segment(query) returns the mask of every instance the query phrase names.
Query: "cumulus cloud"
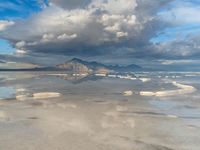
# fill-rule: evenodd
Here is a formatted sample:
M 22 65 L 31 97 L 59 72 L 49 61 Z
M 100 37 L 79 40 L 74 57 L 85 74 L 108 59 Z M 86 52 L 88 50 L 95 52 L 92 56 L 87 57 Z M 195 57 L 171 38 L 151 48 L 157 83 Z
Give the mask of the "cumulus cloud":
M 187 40 L 183 39 L 178 39 L 171 41 L 163 42 L 156 45 L 155 46 L 154 48 L 156 49 L 157 53 L 159 53 L 161 57 L 166 58 L 183 59 L 199 59 L 200 55 L 200 43 L 198 39 L 200 38 L 200 36 L 198 35 L 192 35 L 187 37 Z
M 14 22 L 12 21 L 0 20 L 0 31 L 2 31 L 6 29 L 8 27 L 14 25 Z
M 199 38 L 200 29 L 199 31 L 200 20 L 198 17 L 194 17 L 200 15 L 200 9 L 199 5 L 196 4 L 200 2 L 188 1 L 177 0 L 170 4 L 170 6 L 172 6 L 158 13 L 158 16 L 163 23 L 167 23 L 168 25 L 167 30 L 160 31 L 160 35 L 163 35 L 161 39 L 158 33 L 158 41 L 160 39 L 161 41 L 154 45 L 152 45 L 152 47 L 155 51 L 154 52 L 154 56 L 157 56 L 157 60 L 160 56 L 160 58 L 173 59 L 199 59 L 200 55 L 200 45 Z
M 16 21 L 16 23 L 1 30 L 0 37 L 7 39 L 16 47 L 19 52 L 28 53 L 48 53 L 55 54 L 78 55 L 116 55 L 120 56 L 122 55 L 132 57 L 143 57 L 148 56 L 152 57 L 164 53 L 161 49 L 164 45 L 154 46 L 148 41 L 153 37 L 168 24 L 167 22 L 163 23 L 157 15 L 160 9 L 166 6 L 166 5 L 173 0 L 163 0 L 161 1 L 153 0 L 78 0 L 50 0 L 49 6 L 45 8 L 41 12 L 34 15 L 28 19 L 21 21 Z

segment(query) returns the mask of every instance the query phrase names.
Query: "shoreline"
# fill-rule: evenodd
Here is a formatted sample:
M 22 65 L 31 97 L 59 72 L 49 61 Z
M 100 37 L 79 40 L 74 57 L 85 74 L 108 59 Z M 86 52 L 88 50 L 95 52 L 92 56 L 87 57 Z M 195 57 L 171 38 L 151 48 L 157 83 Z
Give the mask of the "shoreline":
M 141 91 L 140 94 L 142 96 L 153 96 L 160 97 L 173 96 L 179 94 L 179 95 L 182 94 L 190 94 L 196 91 L 196 87 L 195 89 L 193 86 L 181 84 L 174 81 L 171 83 L 178 88 L 180 89 L 174 90 L 158 91 L 157 92 L 147 91 Z

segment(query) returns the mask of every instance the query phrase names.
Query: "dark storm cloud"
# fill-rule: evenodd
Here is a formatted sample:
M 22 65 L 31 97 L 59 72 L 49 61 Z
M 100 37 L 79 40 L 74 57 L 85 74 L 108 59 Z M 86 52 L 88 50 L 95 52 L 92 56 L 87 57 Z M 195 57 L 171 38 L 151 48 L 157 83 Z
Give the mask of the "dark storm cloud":
M 53 3 L 63 8 L 68 9 L 85 8 L 83 7 L 85 7 L 92 1 L 90 0 L 50 0 L 49 2 Z
M 154 45 L 154 49 L 156 49 L 157 53 L 163 58 L 167 58 L 167 59 L 171 58 L 176 59 L 199 59 L 200 57 L 200 40 L 199 42 L 200 36 L 198 35 L 191 35 L 187 37 L 187 40 L 183 39 L 182 40 L 178 39 L 171 41 L 169 41 L 161 43 Z

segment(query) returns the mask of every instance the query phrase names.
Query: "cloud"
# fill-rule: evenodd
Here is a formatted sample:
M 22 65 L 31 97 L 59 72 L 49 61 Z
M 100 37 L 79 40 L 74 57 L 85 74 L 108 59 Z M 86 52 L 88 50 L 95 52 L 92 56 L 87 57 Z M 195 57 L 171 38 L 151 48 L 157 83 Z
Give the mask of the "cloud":
M 6 29 L 8 27 L 14 25 L 14 22 L 12 21 L 0 20 L 0 31 L 2 31 Z
M 200 18 L 194 16 L 199 16 L 200 14 L 200 6 L 195 3 L 191 1 L 182 1 L 178 0 L 176 3 L 175 7 L 171 7 L 173 8 L 167 10 L 160 13 L 159 14 L 162 19 L 174 25 L 192 24 L 199 24 L 200 22 Z
M 191 60 L 185 59 L 187 60 L 182 59 L 184 60 L 158 60 L 158 62 L 159 62 L 163 65 L 187 65 L 190 64 L 188 65 L 195 64 L 199 64 L 200 62 L 197 60 Z
M 0 22 L 0 37 L 9 40 L 16 49 L 16 55 L 21 57 L 25 55 L 34 55 L 37 53 L 41 53 L 52 57 L 58 54 L 69 56 L 78 56 L 85 57 L 89 56 L 93 57 L 102 56 L 108 58 L 113 57 L 118 58 L 122 57 L 126 58 L 159 59 L 198 59 L 200 56 L 200 45 L 198 33 L 195 34 L 191 31 L 186 33 L 186 28 L 182 25 L 194 24 L 200 24 L 200 20 L 196 17 L 199 13 L 200 6 L 188 1 L 172 0 L 164 0 L 160 1 L 152 0 L 126 0 L 126 2 L 123 0 L 50 0 L 49 6 L 43 7 L 42 11 L 35 14 L 33 16 L 23 20 L 10 21 L 2 20 Z M 173 35 L 173 38 L 165 40 L 160 40 L 158 44 L 151 43 L 151 39 L 156 37 L 160 38 L 159 34 L 165 31 L 169 33 L 170 29 Z M 175 32 L 169 28 L 177 28 L 185 35 L 180 37 L 176 36 L 178 31 Z M 185 28 L 180 28 L 178 27 L 182 26 Z
M 55 4 L 60 7 L 67 9 L 71 9 L 82 8 L 86 7 L 91 1 L 92 0 L 50 0 L 50 2 Z
M 145 14 L 139 18 L 135 12 L 139 6 L 136 0 L 127 0 L 125 4 L 123 0 L 111 0 L 109 1 L 97 0 L 91 2 L 86 8 L 74 9 L 70 10 L 62 8 L 53 4 L 40 13 L 27 20 L 19 22 L 15 25 L 4 31 L 2 34 L 3 37 L 13 42 L 19 48 L 26 50 L 34 51 L 39 52 L 44 52 L 49 51 L 55 53 L 80 50 L 86 48 L 86 49 L 108 45 L 118 44 L 132 40 L 139 40 L 145 37 L 141 37 L 144 31 L 148 25 L 148 23 L 153 22 L 154 18 Z M 139 4 L 142 8 L 143 3 Z M 152 8 L 147 8 L 151 10 L 154 11 Z M 145 40 L 148 40 L 147 36 Z
M 158 41 L 157 44 L 153 45 L 152 46 L 155 51 L 153 52 L 158 55 L 157 56 L 157 60 L 160 56 L 161 58 L 172 59 L 199 59 L 200 55 L 200 44 L 199 40 L 200 36 L 199 37 L 200 32 L 199 28 L 200 24 L 200 20 L 198 17 L 194 17 L 200 15 L 200 9 L 199 2 L 193 1 L 187 1 L 177 0 L 170 3 L 170 4 L 167 8 L 162 11 L 158 13 L 158 16 L 163 23 L 167 23 L 168 25 L 166 29 L 158 33 L 156 40 Z
M 200 43 L 198 39 L 200 38 L 200 36 L 192 34 L 185 39 L 177 39 L 170 41 L 163 42 L 155 45 L 154 48 L 160 55 L 160 57 L 170 59 L 168 58 L 179 59 L 199 59 L 200 55 Z
M 0 62 L 0 69 L 20 69 L 33 68 L 40 67 L 40 66 L 33 64 L 29 63 L 25 63 L 13 62 L 6 62 L 1 64 Z
M 167 7 L 170 2 L 174 0 L 164 0 L 160 1 L 152 0 L 125 0 L 98 0 L 50 0 L 49 6 L 45 8 L 40 12 L 27 19 L 17 21 L 12 25 L 1 30 L 0 37 L 1 37 L 10 41 L 16 48 L 18 52 L 23 52 L 23 54 L 39 53 L 71 55 L 106 56 L 110 55 L 114 57 L 115 56 L 127 57 L 131 58 L 135 57 L 140 58 L 157 58 L 161 57 L 166 58 L 170 57 L 172 58 L 192 56 L 197 53 L 198 49 L 195 50 L 194 43 L 198 41 L 194 39 L 187 43 L 179 40 L 160 43 L 155 45 L 149 41 L 157 35 L 156 34 L 172 24 L 172 21 L 165 20 L 165 13 L 158 13 L 163 8 Z M 171 14 L 177 12 L 174 7 L 168 11 Z

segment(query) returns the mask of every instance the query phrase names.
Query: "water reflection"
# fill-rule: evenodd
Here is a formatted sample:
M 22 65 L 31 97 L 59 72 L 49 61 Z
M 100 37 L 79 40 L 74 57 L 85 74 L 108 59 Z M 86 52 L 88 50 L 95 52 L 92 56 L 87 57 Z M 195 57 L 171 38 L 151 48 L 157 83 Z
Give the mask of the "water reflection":
M 0 87 L 0 100 L 4 99 L 8 99 L 14 97 L 15 97 L 15 93 L 16 93 L 15 89 L 12 87 Z
M 4 74 L 4 80 L 1 80 L 0 96 L 5 99 L 15 96 L 17 100 L 11 101 L 3 101 L 5 105 L 0 105 L 0 149 L 4 149 L 8 147 L 13 147 L 17 150 L 34 148 L 35 144 L 39 149 L 47 150 L 62 149 L 72 149 L 76 150 L 81 149 L 86 150 L 90 149 L 97 150 L 103 149 L 110 150 L 118 150 L 123 149 L 130 150 L 134 149 L 143 150 L 153 150 L 157 149 L 162 150 L 191 149 L 198 150 L 200 137 L 200 118 L 199 120 L 200 111 L 199 94 L 199 90 L 192 94 L 177 95 L 169 97 L 144 97 L 138 94 L 141 90 L 153 91 L 173 89 L 177 89 L 170 81 L 175 79 L 187 84 L 197 87 L 197 80 L 194 86 L 190 78 L 177 74 L 167 74 L 167 80 L 164 74 L 154 73 L 136 73 L 136 76 L 125 75 L 105 77 L 95 76 L 78 76 L 61 73 L 47 73 L 36 72 L 32 73 L 10 73 Z M 124 96 L 122 92 L 131 90 L 134 93 L 128 96 Z M 146 81 L 147 78 L 152 80 Z M 19 136 L 20 134 L 20 138 L 15 138 Z

